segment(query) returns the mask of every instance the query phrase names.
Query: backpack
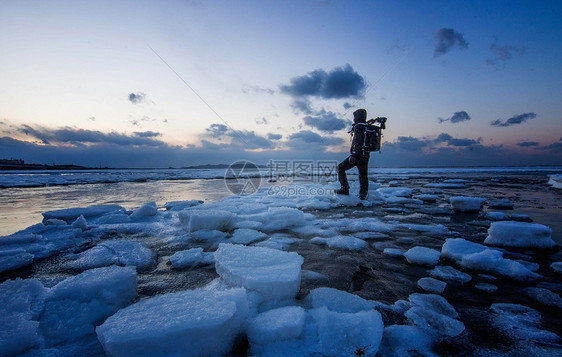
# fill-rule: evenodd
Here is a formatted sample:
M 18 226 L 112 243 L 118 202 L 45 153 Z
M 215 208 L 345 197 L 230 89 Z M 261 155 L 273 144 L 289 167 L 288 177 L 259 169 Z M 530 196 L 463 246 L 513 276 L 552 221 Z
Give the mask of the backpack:
M 369 123 L 359 123 L 355 124 L 364 126 L 365 130 L 364 135 L 364 141 L 362 147 L 365 152 L 369 152 L 378 151 L 380 152 L 381 148 L 382 135 L 382 131 L 380 127 Z

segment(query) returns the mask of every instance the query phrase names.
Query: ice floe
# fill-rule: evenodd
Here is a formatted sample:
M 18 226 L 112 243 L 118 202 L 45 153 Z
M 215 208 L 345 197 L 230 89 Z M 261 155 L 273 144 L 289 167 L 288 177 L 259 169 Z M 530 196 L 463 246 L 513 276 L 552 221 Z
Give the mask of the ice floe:
M 160 356 L 181 355 L 187 352 L 193 356 L 209 356 L 224 355 L 231 350 L 233 341 L 242 330 L 248 311 L 248 305 L 245 289 L 238 288 L 224 291 L 215 291 L 191 290 L 161 295 L 140 301 L 117 312 L 96 329 L 97 335 L 107 354 L 114 356 Z
M 459 196 L 450 197 L 450 202 L 453 210 L 461 212 L 476 212 L 481 210 L 483 205 L 486 201 L 486 198 L 474 197 Z
M 265 297 L 275 300 L 294 298 L 299 291 L 301 278 L 301 266 L 304 258 L 293 252 L 283 252 L 278 250 L 262 247 L 248 247 L 241 245 L 237 245 L 221 243 L 215 254 L 215 264 L 217 273 L 228 283 L 234 286 L 240 286 L 259 293 Z
M 113 265 L 134 266 L 141 270 L 146 268 L 155 263 L 155 254 L 148 248 L 138 241 L 122 240 L 111 240 L 98 243 L 97 245 L 77 255 L 76 259 L 66 264 L 70 267 L 80 269 L 89 269 L 93 268 Z
M 364 240 L 360 239 L 350 236 L 343 236 L 338 236 L 327 238 L 316 237 L 310 240 L 311 243 L 328 245 L 331 248 L 336 248 L 346 250 L 360 250 L 368 244 Z
M 531 248 L 553 248 L 556 244 L 551 237 L 552 230 L 548 227 L 540 224 L 522 222 L 506 221 L 500 222 L 493 222 L 488 231 L 488 235 L 484 242 L 485 244 L 506 247 Z
M 203 248 L 194 248 L 186 250 L 180 251 L 173 254 L 170 258 L 170 262 L 175 269 L 181 269 L 190 267 L 194 267 L 202 265 L 206 265 L 214 263 L 214 254 L 209 252 L 203 252 Z
M 409 263 L 424 265 L 433 266 L 437 264 L 441 254 L 439 251 L 425 247 L 418 246 L 410 249 L 403 254 Z
M 430 293 L 441 294 L 445 289 L 447 284 L 445 282 L 432 278 L 426 277 L 418 280 L 417 284 L 424 290 Z
M 445 243 L 442 247 L 442 257 L 447 258 L 466 268 L 480 270 L 498 274 L 504 276 L 514 279 L 524 281 L 537 279 L 541 275 L 534 273 L 521 264 L 513 260 L 503 258 L 503 253 L 497 250 L 491 249 L 483 245 L 459 238 L 447 239 Z

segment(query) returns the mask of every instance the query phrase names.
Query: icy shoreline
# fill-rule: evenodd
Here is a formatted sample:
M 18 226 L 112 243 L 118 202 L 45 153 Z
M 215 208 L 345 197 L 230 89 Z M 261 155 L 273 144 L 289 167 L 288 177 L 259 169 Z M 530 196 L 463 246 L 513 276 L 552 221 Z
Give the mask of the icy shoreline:
M 399 180 L 373 182 L 367 202 L 352 196 L 335 196 L 329 193 L 330 186 L 305 185 L 295 194 L 278 195 L 266 188 L 251 196 L 233 196 L 206 205 L 196 201 L 170 204 L 164 211 L 151 202 L 130 212 L 116 205 L 46 212 L 44 222 L 0 240 L 0 260 L 4 278 L 24 277 L 20 280 L 6 280 L 0 287 L 6 324 L 0 330 L 0 351 L 7 355 L 27 351 L 27 355 L 78 353 L 124 355 L 141 351 L 149 355 L 174 353 L 172 340 L 192 335 L 179 347 L 190 350 L 192 355 L 228 354 L 233 348 L 239 353 L 251 355 L 338 355 L 355 354 L 388 356 L 412 352 L 442 355 L 458 350 L 481 355 L 493 353 L 501 356 L 508 345 L 511 353 L 550 354 L 561 353 L 559 332 L 561 279 L 558 267 L 562 257 L 550 236 L 550 228 L 536 223 L 520 222 L 530 218 L 505 209 L 495 210 L 491 206 L 509 207 L 507 199 L 496 203 L 497 195 L 472 195 L 470 180 L 441 183 L 463 185 L 455 188 L 402 187 Z M 491 330 L 481 331 L 482 318 Z M 150 332 L 143 325 L 149 321 Z
M 107 170 L 76 170 L 56 171 L 52 170 L 38 171 L 12 171 L 0 173 L 0 188 L 27 188 L 64 185 L 113 183 L 124 182 L 141 182 L 167 180 L 219 179 L 234 178 L 232 173 L 228 174 L 226 169 L 109 169 Z M 486 173 L 562 173 L 562 167 L 433 167 L 426 168 L 371 168 L 370 170 L 380 175 L 405 175 L 428 174 L 475 173 L 479 172 Z M 264 167 L 258 172 L 245 172 L 241 177 L 257 177 L 268 178 L 273 173 Z M 552 174 L 553 186 L 557 181 L 553 181 L 561 175 Z M 292 173 L 290 171 L 281 174 Z

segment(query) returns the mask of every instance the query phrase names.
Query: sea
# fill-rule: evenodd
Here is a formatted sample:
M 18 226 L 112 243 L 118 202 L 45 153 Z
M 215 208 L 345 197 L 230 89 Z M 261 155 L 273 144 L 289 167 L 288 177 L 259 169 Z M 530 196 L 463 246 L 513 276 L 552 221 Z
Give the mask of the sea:
M 206 202 L 213 202 L 240 193 L 232 189 L 232 183 L 242 177 L 252 177 L 256 179 L 255 185 L 263 188 L 304 182 L 295 170 L 276 171 L 253 166 L 234 170 L 230 167 L 222 169 L 130 169 L 5 171 L 0 173 L 0 237 L 11 234 L 42 221 L 42 213 L 54 210 L 105 204 L 117 204 L 131 210 L 153 201 L 162 209 L 167 202 L 187 200 L 200 200 Z M 527 184 L 515 183 L 502 186 L 493 193 L 497 198 L 526 195 L 528 199 L 521 207 L 514 206 L 519 212 L 532 216 L 536 221 L 550 226 L 558 243 L 562 243 L 562 211 L 558 203 L 561 197 L 560 190 L 538 185 L 539 181 L 546 184 L 550 176 L 562 174 L 562 166 L 536 167 L 532 166 L 512 167 L 423 167 L 369 168 L 370 181 L 408 186 L 423 193 L 430 190 L 418 184 L 422 182 L 453 180 L 474 180 L 492 185 L 500 178 L 537 178 Z M 310 182 L 316 182 L 315 177 L 323 175 L 327 184 L 337 180 L 335 170 L 327 172 L 309 171 Z M 460 190 L 457 195 L 470 196 L 476 194 L 470 190 Z M 353 169 L 347 172 L 352 182 L 357 179 L 357 173 Z M 518 184 L 524 191 L 514 193 Z

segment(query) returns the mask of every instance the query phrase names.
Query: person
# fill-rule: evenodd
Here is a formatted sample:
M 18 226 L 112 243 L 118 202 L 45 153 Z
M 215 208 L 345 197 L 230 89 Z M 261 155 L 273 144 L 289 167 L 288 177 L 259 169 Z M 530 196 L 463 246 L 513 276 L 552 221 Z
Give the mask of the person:
M 368 165 L 370 156 L 370 152 L 364 151 L 363 146 L 366 125 L 356 125 L 359 123 L 366 123 L 367 115 L 367 111 L 364 109 L 358 109 L 353 114 L 354 118 L 354 122 L 351 130 L 353 138 L 350 150 L 350 155 L 338 165 L 338 177 L 341 187 L 341 188 L 334 191 L 338 194 L 349 195 L 349 186 L 347 178 L 346 171 L 356 166 L 358 170 L 360 187 L 359 198 L 362 200 L 366 200 L 368 193 Z

